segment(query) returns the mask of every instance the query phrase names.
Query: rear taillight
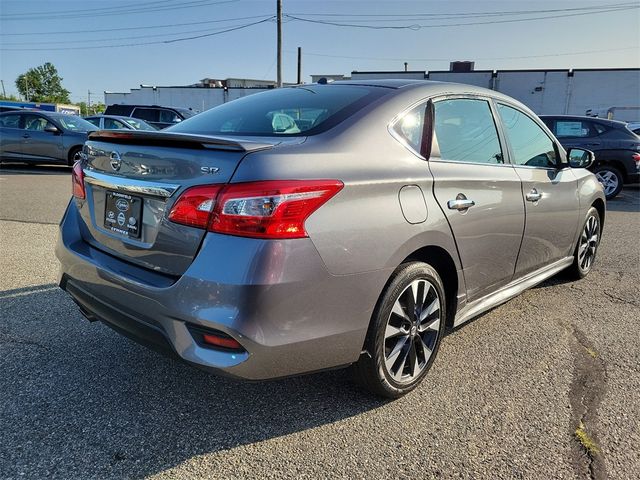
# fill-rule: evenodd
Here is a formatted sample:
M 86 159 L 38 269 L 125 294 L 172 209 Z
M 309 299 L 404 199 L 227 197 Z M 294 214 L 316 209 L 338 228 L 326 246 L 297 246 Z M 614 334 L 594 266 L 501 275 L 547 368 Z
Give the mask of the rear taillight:
M 207 185 L 189 188 L 178 198 L 171 210 L 168 218 L 173 222 L 200 228 L 207 228 L 210 216 L 215 204 L 216 198 L 222 185 Z
M 221 187 L 217 185 L 196 187 L 186 190 L 176 202 L 169 216 L 172 221 L 210 230 L 215 232 L 248 237 L 277 239 L 290 238 L 302 238 L 307 236 L 304 226 L 305 220 L 322 205 L 342 189 L 343 183 L 336 180 L 285 180 L 281 181 L 266 181 L 232 184 Z
M 80 199 L 85 199 L 86 195 L 84 183 L 84 175 L 81 163 L 81 161 L 77 161 L 73 166 L 72 171 L 72 191 L 73 197 Z
M 636 164 L 636 169 L 640 171 L 640 153 L 636 153 L 632 155 L 632 157 Z

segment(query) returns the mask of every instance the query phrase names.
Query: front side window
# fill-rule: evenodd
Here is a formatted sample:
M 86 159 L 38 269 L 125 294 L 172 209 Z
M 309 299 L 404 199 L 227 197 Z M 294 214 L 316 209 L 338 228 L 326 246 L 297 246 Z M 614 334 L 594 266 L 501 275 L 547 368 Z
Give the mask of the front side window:
M 25 129 L 31 131 L 44 131 L 47 126 L 51 126 L 53 125 L 44 118 L 37 115 L 25 115 L 24 126 Z
M 513 163 L 517 165 L 536 167 L 554 168 L 557 163 L 556 152 L 554 144 L 541 127 L 528 116 L 516 109 L 502 104 L 498 104 L 498 109 L 505 131 L 513 152 Z
M 132 114 L 134 117 L 150 122 L 159 122 L 159 112 L 157 109 L 145 108 L 136 108 Z
M 104 129 L 111 130 L 123 129 L 127 129 L 127 127 L 121 122 L 117 120 L 109 118 L 105 118 L 104 121 Z
M 85 120 L 97 127 L 100 127 L 100 118 L 85 118 Z
M 503 164 L 503 155 L 496 127 L 488 101 L 475 99 L 452 99 L 439 101 L 434 104 L 434 130 L 440 152 L 440 157 L 445 160 L 486 164 Z
M 182 119 L 178 114 L 170 110 L 166 110 L 162 109 L 161 111 L 160 109 L 160 122 L 165 123 L 177 123 L 181 121 Z

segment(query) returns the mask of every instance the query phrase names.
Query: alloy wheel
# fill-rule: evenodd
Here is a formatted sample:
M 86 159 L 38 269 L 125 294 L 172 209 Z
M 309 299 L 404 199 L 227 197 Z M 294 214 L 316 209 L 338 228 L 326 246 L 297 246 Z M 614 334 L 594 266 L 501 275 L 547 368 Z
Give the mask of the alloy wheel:
M 384 363 L 387 373 L 396 383 L 410 383 L 425 369 L 437 343 L 441 319 L 441 307 L 440 298 L 435 287 L 429 281 L 422 279 L 417 279 L 407 286 L 398 297 L 395 302 L 387 322 L 384 338 Z
M 599 238 L 599 222 L 597 218 L 593 216 L 590 216 L 585 224 L 580 240 L 580 244 L 578 250 L 578 264 L 583 271 L 589 270 L 595 257 Z
M 617 175 L 613 172 L 609 170 L 602 170 L 596 173 L 596 177 L 603 186 L 605 193 L 607 197 L 611 195 L 615 192 L 619 185 L 619 180 Z

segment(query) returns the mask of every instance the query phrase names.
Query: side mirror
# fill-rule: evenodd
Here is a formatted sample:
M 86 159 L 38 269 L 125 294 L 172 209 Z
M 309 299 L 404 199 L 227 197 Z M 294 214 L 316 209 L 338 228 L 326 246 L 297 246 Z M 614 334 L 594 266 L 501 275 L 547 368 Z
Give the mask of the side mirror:
M 567 150 L 567 157 L 569 164 L 572 168 L 589 168 L 594 164 L 595 157 L 594 153 L 590 151 L 585 149 L 572 147 Z
M 44 129 L 45 132 L 56 134 L 60 133 L 60 131 L 56 126 L 52 125 L 47 125 Z

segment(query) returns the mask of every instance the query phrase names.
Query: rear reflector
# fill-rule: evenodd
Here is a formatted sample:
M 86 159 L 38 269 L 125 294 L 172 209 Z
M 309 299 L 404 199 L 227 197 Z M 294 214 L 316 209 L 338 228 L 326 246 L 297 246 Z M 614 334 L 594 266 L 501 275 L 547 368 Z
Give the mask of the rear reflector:
M 238 350 L 242 349 L 242 345 L 234 339 L 230 337 L 225 336 L 221 336 L 214 334 L 203 334 L 202 340 L 206 344 L 216 347 L 220 347 L 230 349 Z
M 171 221 L 220 233 L 257 238 L 279 239 L 308 237 L 303 224 L 311 214 L 343 188 L 343 183 L 337 180 L 283 180 L 281 181 L 265 181 L 231 184 L 225 186 L 215 185 L 194 187 L 186 190 L 175 203 L 169 215 Z
M 72 170 L 72 191 L 73 197 L 80 199 L 85 199 L 86 195 L 84 183 L 84 175 L 80 159 L 74 163 Z

